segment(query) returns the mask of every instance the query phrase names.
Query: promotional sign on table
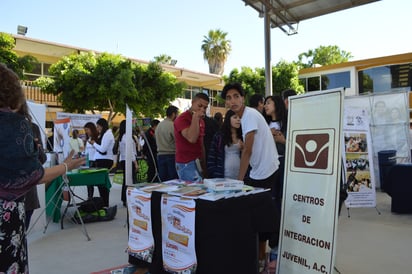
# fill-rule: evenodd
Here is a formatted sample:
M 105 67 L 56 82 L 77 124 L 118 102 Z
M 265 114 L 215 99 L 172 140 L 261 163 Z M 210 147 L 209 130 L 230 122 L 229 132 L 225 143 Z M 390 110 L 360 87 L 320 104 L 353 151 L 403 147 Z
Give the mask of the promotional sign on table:
M 145 192 L 133 187 L 129 187 L 127 190 L 127 201 L 129 216 L 129 235 L 128 250 L 129 254 L 140 259 L 148 262 L 152 262 L 154 247 L 154 239 L 152 231 L 151 210 L 151 193 Z
M 163 195 L 161 201 L 162 238 L 162 246 L 163 266 L 166 271 L 177 274 L 184 273 L 186 274 L 195 273 L 197 265 L 195 246 L 195 201 L 191 199 L 187 199 L 174 196 Z
M 303 95 L 289 97 L 289 109 L 285 174 L 285 183 L 284 187 L 277 273 L 299 274 L 306 273 L 333 273 L 336 236 L 341 168 L 342 119 L 343 111 L 343 90 L 331 91 L 313 92 Z

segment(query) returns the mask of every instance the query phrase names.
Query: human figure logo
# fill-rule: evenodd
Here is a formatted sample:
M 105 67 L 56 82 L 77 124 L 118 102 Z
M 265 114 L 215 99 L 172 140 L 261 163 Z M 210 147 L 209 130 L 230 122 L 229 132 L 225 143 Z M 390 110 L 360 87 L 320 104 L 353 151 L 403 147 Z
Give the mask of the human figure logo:
M 299 130 L 293 132 L 293 139 L 292 156 L 293 162 L 290 170 L 295 171 L 326 174 L 331 174 L 332 170 L 332 164 L 331 157 L 333 152 L 332 147 L 334 139 L 334 129 L 317 129 L 313 130 Z

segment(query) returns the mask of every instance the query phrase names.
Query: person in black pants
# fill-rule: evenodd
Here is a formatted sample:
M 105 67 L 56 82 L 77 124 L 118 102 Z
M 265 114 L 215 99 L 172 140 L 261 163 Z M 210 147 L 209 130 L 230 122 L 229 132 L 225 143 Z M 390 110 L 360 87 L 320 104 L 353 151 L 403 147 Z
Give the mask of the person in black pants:
M 100 118 L 96 123 L 96 127 L 99 134 L 98 141 L 91 140 L 87 141 L 96 149 L 95 158 L 95 166 L 98 168 L 106 168 L 110 170 L 113 165 L 113 147 L 115 142 L 113 134 L 111 130 L 109 129 L 107 120 Z M 103 200 L 103 205 L 108 208 L 109 204 L 109 190 L 103 185 L 98 185 L 99 192 L 100 196 Z M 93 197 L 94 188 L 92 185 L 88 190 L 88 199 Z
M 143 148 L 143 152 L 146 158 L 148 166 L 147 181 L 150 182 L 157 182 L 158 180 L 156 171 L 157 163 L 157 146 L 155 136 L 155 131 L 157 126 L 160 122 L 161 121 L 155 119 L 150 122 L 151 126 L 145 133 L 146 142 Z

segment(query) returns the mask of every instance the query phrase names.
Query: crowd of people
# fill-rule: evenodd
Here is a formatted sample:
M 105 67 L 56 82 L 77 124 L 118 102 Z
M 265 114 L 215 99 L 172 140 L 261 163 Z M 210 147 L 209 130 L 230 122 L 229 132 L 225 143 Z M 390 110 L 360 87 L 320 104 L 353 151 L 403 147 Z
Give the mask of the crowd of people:
M 149 128 L 144 132 L 139 130 L 140 138 L 133 134 L 133 158 L 132 171 L 134 184 L 139 166 L 137 160 L 140 154 L 148 162 L 148 182 L 160 182 L 175 179 L 193 182 L 200 182 L 205 178 L 214 178 L 218 177 L 242 180 L 248 185 L 272 189 L 273 200 L 280 204 L 282 187 L 281 174 L 284 164 L 287 106 L 281 96 L 270 96 L 265 98 L 261 95 L 254 95 L 250 101 L 253 107 L 246 106 L 244 88 L 238 83 L 226 85 L 221 94 L 228 109 L 225 114 L 217 113 L 213 117 L 207 117 L 206 112 L 209 106 L 209 97 L 203 93 L 196 94 L 193 98 L 189 110 L 179 114 L 177 106 L 169 106 L 166 110 L 166 117 L 162 121 L 152 120 Z M 39 137 L 38 129 L 32 124 L 22 88 L 17 75 L 5 66 L 0 64 L 0 123 L 4 126 L 1 138 L 3 158 L 0 163 L 0 234 L 1 263 L 0 272 L 27 273 L 28 269 L 27 248 L 25 231 L 29 225 L 31 213 L 38 205 L 38 198 L 30 194 L 38 183 L 50 182 L 55 178 L 86 163 L 85 157 L 74 157 L 82 154 L 87 155 L 89 167 L 111 169 L 115 163 L 119 170 L 125 170 L 126 156 L 126 120 L 121 122 L 116 138 L 106 119 L 101 118 L 95 123 L 89 122 L 84 125 L 85 140 L 80 139 L 78 129 L 73 130 L 70 142 L 71 152 L 62 164 L 47 168 L 43 168 L 45 157 Z M 259 260 L 264 260 L 267 240 L 272 248 L 276 248 L 278 235 L 263 232 L 259 237 L 261 250 Z M 99 193 L 105 207 L 109 207 L 109 189 L 98 186 Z M 126 181 L 124 175 L 121 199 L 126 206 Z M 95 186 L 88 186 L 88 198 L 93 198 Z

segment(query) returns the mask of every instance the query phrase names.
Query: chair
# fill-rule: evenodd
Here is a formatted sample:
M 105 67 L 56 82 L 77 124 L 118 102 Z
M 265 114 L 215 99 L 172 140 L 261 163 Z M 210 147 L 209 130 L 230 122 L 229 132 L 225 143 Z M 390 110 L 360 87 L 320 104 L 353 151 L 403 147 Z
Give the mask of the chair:
M 407 214 L 412 214 L 412 163 L 406 163 L 404 164 L 396 164 L 389 170 L 387 179 L 388 181 L 389 192 L 392 198 L 391 203 L 391 211 L 396 213 Z

